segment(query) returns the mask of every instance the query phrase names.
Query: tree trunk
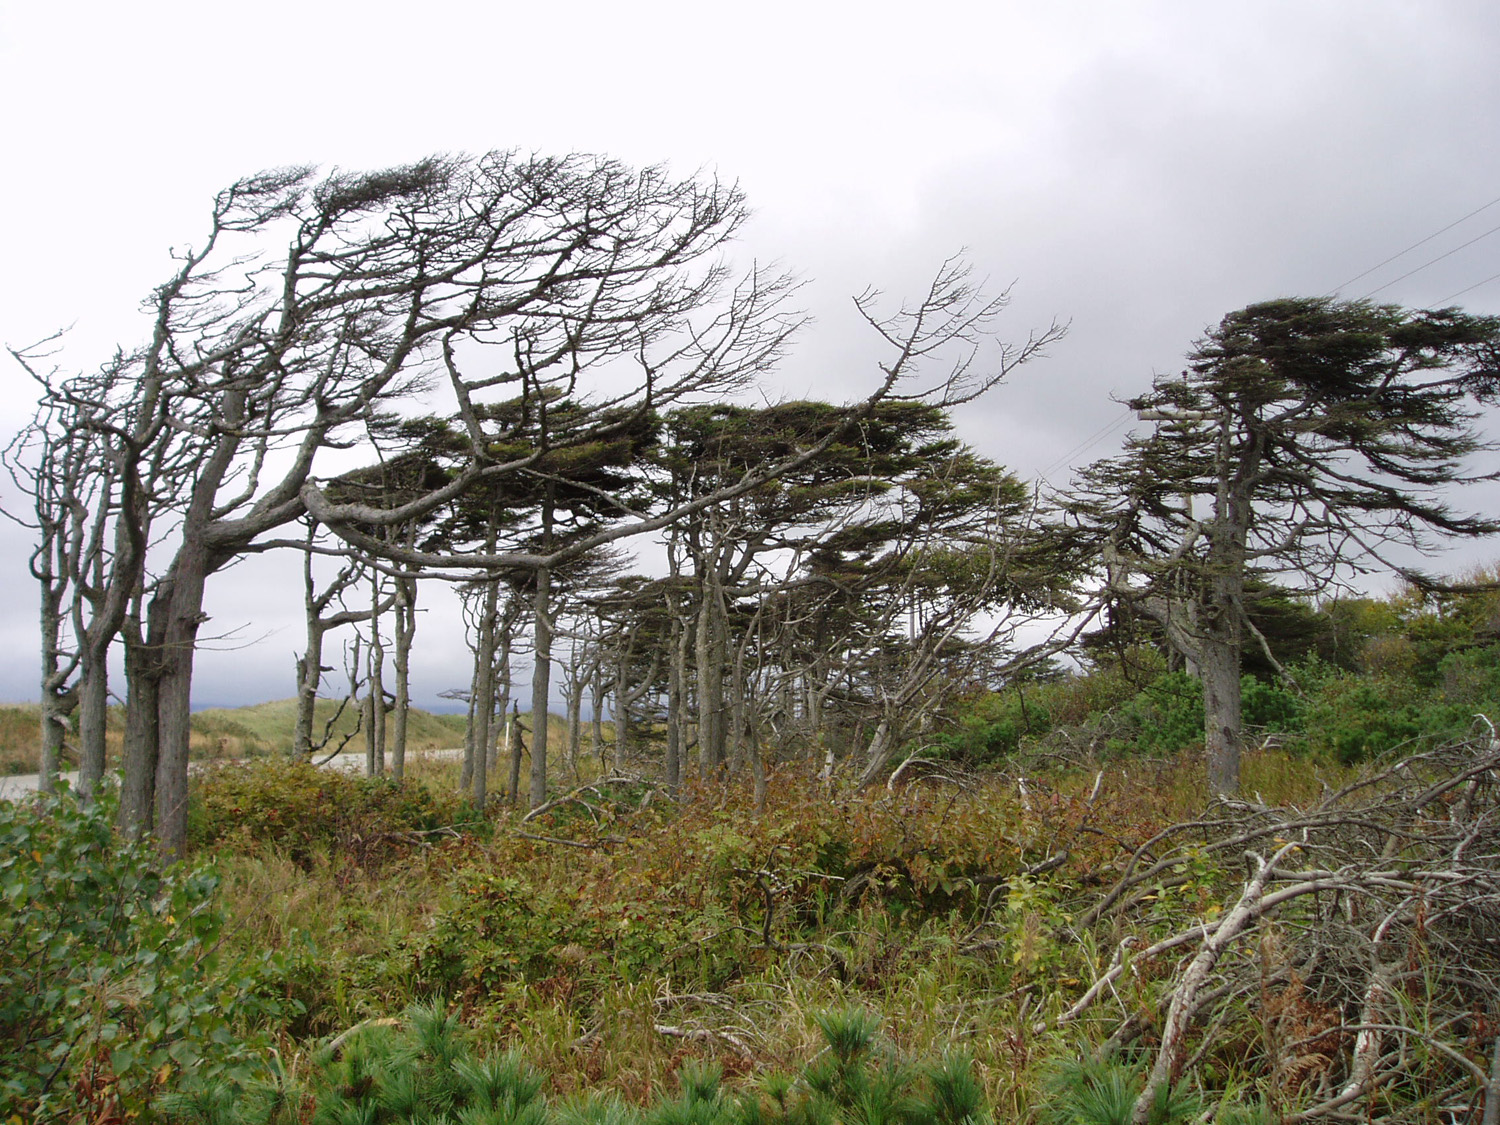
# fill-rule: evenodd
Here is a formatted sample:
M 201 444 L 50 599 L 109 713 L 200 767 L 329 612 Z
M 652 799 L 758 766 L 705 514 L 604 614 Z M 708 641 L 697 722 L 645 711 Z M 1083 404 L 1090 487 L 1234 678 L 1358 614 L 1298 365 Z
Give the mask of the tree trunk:
M 724 668 L 721 629 L 717 601 L 710 581 L 705 586 L 700 604 L 695 641 L 697 692 L 699 774 L 705 780 L 717 772 L 724 763 L 725 740 L 723 706 Z
M 878 782 L 886 770 L 896 741 L 894 728 L 889 719 L 882 717 L 878 723 L 868 748 L 866 766 L 860 779 L 858 788 L 865 789 Z
M 614 774 L 624 773 L 628 750 L 630 721 L 629 708 L 628 661 L 632 652 L 628 648 L 621 652 L 616 665 L 613 714 L 615 737 L 612 766 Z
M 507 735 L 507 748 L 509 771 L 507 791 L 508 802 L 514 807 L 519 802 L 519 788 L 524 747 L 521 724 L 518 712 L 518 703 L 513 703 L 506 727 Z
M 143 838 L 152 828 L 159 746 L 159 648 L 149 633 L 142 638 L 138 619 L 126 625 L 125 669 L 127 684 L 127 697 L 123 752 L 123 768 L 118 823 L 126 837 L 133 840 Z
M 320 618 L 320 612 L 314 579 L 312 547 L 316 526 L 309 520 L 307 534 L 308 549 L 303 556 L 304 601 L 306 648 L 303 655 L 296 661 L 297 683 L 297 704 L 291 753 L 295 760 L 310 760 L 313 752 L 312 742 L 317 694 L 321 683 L 323 669 L 321 665 L 325 627 Z
M 536 584 L 534 605 L 535 621 L 534 661 L 531 700 L 533 729 L 532 734 L 529 807 L 534 809 L 545 803 L 547 791 L 547 754 L 552 635 L 550 601 L 551 571 L 543 567 L 535 573 Z
M 183 544 L 169 572 L 160 660 L 161 675 L 157 694 L 159 747 L 156 788 L 156 820 L 159 848 L 165 857 L 181 858 L 185 846 L 187 829 L 192 669 L 197 634 L 203 620 L 202 607 L 208 560 L 200 538 L 185 532 Z
M 480 677 L 478 656 L 476 652 L 474 667 L 471 674 L 471 683 L 467 701 L 465 732 L 462 762 L 459 783 L 459 792 L 467 791 L 472 783 L 473 764 L 476 745 L 475 735 L 477 696 Z
M 598 760 L 601 770 L 605 765 L 605 743 L 604 736 L 603 703 L 605 693 L 603 669 L 596 663 L 590 676 L 591 692 L 591 751 Z
M 395 691 L 391 738 L 391 766 L 393 778 L 399 782 L 404 778 L 404 770 L 410 702 L 409 682 L 410 656 L 415 634 L 417 585 L 416 579 L 397 579 L 395 614 L 395 649 L 394 653 Z
M 386 742 L 386 705 L 383 679 L 385 650 L 381 634 L 381 601 L 380 580 L 377 574 L 371 578 L 370 629 L 370 641 L 367 653 L 368 668 L 367 689 L 370 702 L 370 723 L 367 735 L 367 776 L 378 777 L 384 774 Z
M 674 613 L 672 623 L 672 657 L 669 668 L 665 770 L 665 782 L 671 792 L 675 793 L 680 789 L 683 749 L 685 743 L 684 720 L 684 695 L 686 680 L 687 657 L 690 638 L 682 619 Z
M 192 675 L 197 633 L 205 619 L 203 605 L 206 576 L 232 559 L 243 544 L 228 534 L 211 555 L 210 536 L 215 526 L 212 517 L 215 498 L 239 450 L 238 428 L 244 418 L 244 393 L 231 390 L 219 400 L 219 417 L 226 428 L 218 437 L 208 457 L 201 463 L 182 522 L 181 544 L 153 600 L 152 612 L 159 597 L 163 608 L 157 699 L 159 743 L 156 790 L 156 825 L 159 851 L 167 858 L 181 858 L 185 846 L 187 830 Z
M 575 783 L 579 781 L 579 762 L 581 746 L 581 713 L 584 682 L 581 672 L 576 671 L 566 685 L 566 716 L 567 738 L 566 750 L 569 769 Z
M 498 606 L 498 580 L 491 579 L 485 591 L 477 645 L 471 729 L 473 745 L 472 754 L 471 794 L 475 808 L 482 814 L 486 805 L 488 772 L 492 755 L 494 708 L 494 673 L 496 638 L 496 613 Z
M 56 788 L 62 749 L 72 707 L 76 706 L 77 696 L 65 691 L 67 675 L 62 669 L 62 618 L 59 593 L 49 585 L 44 585 L 40 617 L 42 645 L 41 705 L 39 739 L 38 789 L 42 792 L 51 792 Z
M 1201 644 L 1197 652 L 1205 706 L 1205 746 L 1209 789 L 1215 795 L 1232 796 L 1238 793 L 1240 784 L 1241 710 L 1240 650 L 1239 646 L 1214 640 Z
M 79 739 L 79 772 L 78 791 L 83 801 L 91 801 L 97 793 L 105 772 L 108 696 L 107 646 L 104 653 L 86 652 L 79 684 L 79 713 L 77 726 Z
M 744 765 L 747 752 L 746 729 L 749 712 L 746 659 L 752 638 L 751 632 L 747 629 L 735 645 L 735 660 L 731 671 L 728 706 L 729 713 L 727 747 L 731 774 L 738 776 Z
M 306 651 L 296 661 L 297 683 L 297 698 L 291 755 L 294 760 L 305 761 L 310 760 L 313 752 L 312 743 L 316 712 L 317 693 L 321 682 L 321 669 L 323 630 L 309 618 Z
M 495 684 L 492 693 L 496 701 L 495 712 L 498 721 L 508 722 L 507 716 L 513 711 L 510 655 L 513 639 L 511 633 L 513 618 L 508 614 L 497 623 L 495 673 Z M 508 802 L 514 804 L 517 799 L 517 782 L 512 776 L 505 791 Z M 492 737 L 491 743 L 495 748 L 491 761 L 495 766 L 498 777 L 499 751 L 499 741 Z M 509 753 L 510 746 L 507 740 L 505 752 Z M 506 729 L 508 739 L 509 725 Z

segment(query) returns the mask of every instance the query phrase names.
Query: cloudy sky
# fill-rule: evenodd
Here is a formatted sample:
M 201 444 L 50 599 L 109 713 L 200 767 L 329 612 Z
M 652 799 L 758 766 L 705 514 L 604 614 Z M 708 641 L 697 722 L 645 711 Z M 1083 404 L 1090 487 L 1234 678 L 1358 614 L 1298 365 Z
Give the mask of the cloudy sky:
M 802 299 L 816 319 L 769 395 L 856 394 L 869 384 L 872 347 L 849 298 L 871 284 L 894 296 L 918 293 L 942 259 L 961 249 L 996 289 L 1015 285 L 1002 332 L 1016 338 L 1055 319 L 1071 322 L 1067 338 L 960 419 L 965 437 L 1024 476 L 1066 482 L 1069 467 L 1111 452 L 1128 422 L 1110 396 L 1132 394 L 1177 365 L 1195 337 L 1227 311 L 1276 295 L 1329 293 L 1500 312 L 1500 11 L 1491 0 L 1260 0 L 1230 5 L 1201 0 L 911 3 L 764 0 L 754 5 L 618 0 L 393 3 L 266 0 L 256 4 L 0 0 L 0 146 L 10 172 L 0 179 L 0 342 L 19 347 L 70 326 L 61 365 L 86 369 L 144 333 L 137 302 L 170 271 L 168 249 L 197 239 L 214 190 L 253 170 L 299 162 L 364 170 L 439 152 L 587 151 L 739 181 L 757 212 L 742 239 L 745 256 L 779 261 L 808 280 Z M 217 578 L 208 610 L 238 640 L 200 658 L 197 695 L 205 703 L 289 696 L 292 655 L 300 640 L 296 595 L 275 563 L 241 567 Z M 0 530 L 0 578 L 10 595 L 0 610 L 0 700 L 34 697 L 34 598 L 25 573 L 25 536 Z M 434 606 L 417 691 L 426 696 L 466 680 L 457 636 L 440 637 L 452 617 Z M 34 396 L 23 373 L 0 368 L 0 427 L 22 424 Z M 1484 544 L 1467 557 L 1500 556 Z

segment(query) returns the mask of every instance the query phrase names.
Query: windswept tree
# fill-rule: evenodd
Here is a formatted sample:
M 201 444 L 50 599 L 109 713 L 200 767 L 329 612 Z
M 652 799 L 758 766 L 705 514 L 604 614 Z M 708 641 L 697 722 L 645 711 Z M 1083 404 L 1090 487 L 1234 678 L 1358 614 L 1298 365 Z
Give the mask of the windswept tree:
M 1393 548 L 1425 548 L 1435 540 L 1500 531 L 1497 521 L 1456 512 L 1445 498 L 1453 485 L 1478 479 L 1467 467 L 1471 455 L 1488 448 L 1473 428 L 1476 401 L 1489 398 L 1500 384 L 1500 320 L 1449 309 L 1425 311 L 1323 298 L 1293 298 L 1257 304 L 1231 314 L 1199 340 L 1181 376 L 1158 379 L 1150 392 L 1129 403 L 1153 429 L 1128 440 L 1124 454 L 1087 467 L 1069 502 L 1084 541 L 1098 550 L 1106 595 L 1153 620 L 1204 685 L 1208 782 L 1216 793 L 1234 794 L 1239 784 L 1242 655 L 1247 636 L 1270 657 L 1272 652 L 1253 622 L 1249 594 L 1266 578 L 1301 592 L 1321 590 L 1356 571 L 1399 565 Z
M 445 365 L 474 449 L 472 462 L 443 488 L 392 510 L 339 501 L 310 479 L 301 491 L 308 510 L 358 550 L 409 566 L 535 572 L 539 591 L 558 566 L 608 543 L 672 527 L 812 466 L 889 404 L 907 402 L 946 408 L 970 401 L 1042 351 L 1063 332 L 1058 325 L 1033 333 L 1020 345 L 1003 344 L 994 337 L 994 321 L 1008 302 L 1005 294 L 992 298 L 970 284 L 964 265 L 950 261 L 941 268 L 921 300 L 884 317 L 876 313 L 877 295 L 870 292 L 856 302 L 865 319 L 888 346 L 874 386 L 864 398 L 835 408 L 829 422 L 704 490 L 645 508 L 619 502 L 621 515 L 564 542 L 544 534 L 531 546 L 470 550 L 398 548 L 366 528 L 413 517 L 448 503 L 479 482 L 504 476 L 548 478 L 547 463 L 563 449 L 596 447 L 630 431 L 647 411 L 723 390 L 760 373 L 780 355 L 794 324 L 779 310 L 786 283 L 753 272 L 712 303 L 703 294 L 658 325 L 654 317 L 633 336 L 620 337 L 625 314 L 604 315 L 614 294 L 606 292 L 570 321 L 534 325 L 534 334 L 507 356 L 505 365 L 469 385 L 456 350 L 444 352 Z M 507 393 L 527 409 L 503 415 L 498 433 L 469 392 Z M 532 806 L 542 803 L 546 781 L 533 749 Z M 614 378 L 590 384 L 583 377 L 606 370 Z M 620 372 L 634 374 L 629 391 L 621 391 Z
M 303 543 L 275 533 L 308 515 L 351 551 L 414 571 L 535 572 L 539 590 L 556 567 L 605 543 L 666 527 L 689 512 L 754 488 L 816 458 L 841 435 L 834 432 L 674 510 L 628 511 L 578 538 L 453 549 L 397 534 L 469 493 L 528 473 L 543 480 L 565 450 L 597 447 L 637 428 L 652 412 L 740 388 L 775 365 L 801 318 L 787 307 L 790 281 L 758 269 L 733 277 L 720 253 L 746 215 L 743 197 L 732 185 L 584 156 L 556 158 L 495 153 L 476 158 L 436 158 L 378 173 L 317 176 L 308 168 L 279 169 L 240 181 L 218 195 L 202 242 L 178 255 L 178 269 L 149 299 L 154 328 L 145 346 L 118 354 L 108 383 L 41 373 L 46 404 L 68 404 L 119 423 L 109 453 L 122 488 L 139 486 L 137 502 L 118 492 L 106 503 L 107 540 L 138 545 L 130 565 L 109 569 L 120 595 L 101 619 L 106 644 L 123 629 L 137 636 L 128 711 L 151 753 L 134 759 L 146 792 L 154 788 L 155 830 L 165 853 L 180 853 L 186 833 L 188 741 L 193 662 L 210 578 L 247 552 Z M 948 263 L 920 302 L 883 320 L 859 305 L 892 349 L 869 396 L 845 408 L 843 426 L 855 427 L 883 400 L 909 398 L 951 405 L 979 394 L 1056 335 L 1049 329 L 1016 348 L 994 346 L 990 323 L 1005 303 L 974 290 L 959 265 Z M 350 498 L 318 473 L 326 450 L 361 443 L 371 416 L 401 409 L 415 391 L 441 383 L 455 404 L 461 444 L 443 481 L 393 505 Z M 98 442 L 98 426 L 68 431 L 66 441 Z

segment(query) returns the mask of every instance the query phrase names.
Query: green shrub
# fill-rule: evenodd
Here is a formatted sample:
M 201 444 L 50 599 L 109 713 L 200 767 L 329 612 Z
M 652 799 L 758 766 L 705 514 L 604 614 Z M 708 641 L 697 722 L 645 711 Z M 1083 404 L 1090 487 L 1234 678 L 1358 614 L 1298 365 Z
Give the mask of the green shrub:
M 143 1111 L 165 1084 L 210 1083 L 249 1076 L 252 1056 L 227 1014 L 246 1022 L 280 1015 L 279 1007 L 258 995 L 269 957 L 247 965 L 221 962 L 216 947 L 225 921 L 213 898 L 219 881 L 211 869 L 160 868 L 148 846 L 126 843 L 113 835 L 111 800 L 84 807 L 65 794 L 24 804 L 0 803 L 0 1110 L 0 1119 L 64 1120 L 79 1112 L 88 1120 Z
M 1309 747 L 1352 765 L 1411 744 L 1464 738 L 1481 714 L 1500 725 L 1500 649 L 1485 647 L 1450 653 L 1438 660 L 1431 676 L 1368 675 L 1340 672 L 1325 664 L 1299 668 L 1296 674 L 1309 695 L 1301 716 Z
M 1305 700 L 1278 683 L 1269 683 L 1253 677 L 1242 677 L 1242 719 L 1244 726 L 1267 732 L 1289 734 L 1301 732 L 1304 728 Z
M 298 863 L 305 863 L 319 851 L 366 866 L 377 863 L 415 834 L 467 819 L 470 815 L 457 797 L 439 796 L 418 781 L 360 777 L 281 758 L 220 766 L 202 774 L 190 823 L 190 843 L 200 847 L 238 836 L 283 847 Z
M 1131 654 L 1132 663 L 1128 670 L 1120 663 L 1099 666 L 1084 674 L 1056 674 L 1044 679 L 1023 678 L 1002 691 L 978 694 L 962 703 L 951 728 L 934 739 L 935 749 L 944 756 L 978 767 L 1013 757 L 1029 741 L 1043 738 L 1059 726 L 1078 726 L 1130 700 L 1139 691 L 1138 678 L 1165 670 L 1157 654 L 1144 651 Z
M 1123 731 L 1108 741 L 1105 748 L 1112 755 L 1139 754 L 1157 756 L 1172 756 L 1202 741 L 1205 721 L 1201 683 L 1184 672 L 1168 672 L 1160 675 L 1118 710 Z

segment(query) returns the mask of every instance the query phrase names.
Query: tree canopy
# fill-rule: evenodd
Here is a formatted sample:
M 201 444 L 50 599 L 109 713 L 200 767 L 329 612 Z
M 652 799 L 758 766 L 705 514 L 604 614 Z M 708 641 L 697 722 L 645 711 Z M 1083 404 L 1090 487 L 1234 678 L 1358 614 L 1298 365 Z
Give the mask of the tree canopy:
M 1182 374 L 1157 380 L 1150 391 L 1128 403 L 1154 428 L 1127 441 L 1124 453 L 1087 467 L 1069 503 L 1084 542 L 1100 553 L 1106 593 L 1154 619 L 1203 682 L 1211 785 L 1219 793 L 1237 790 L 1240 728 L 1239 676 L 1245 635 L 1262 640 L 1249 619 L 1250 576 L 1274 577 L 1304 591 L 1318 590 L 1367 567 L 1403 565 L 1391 549 L 1425 547 L 1433 537 L 1483 535 L 1500 529 L 1495 520 L 1454 510 L 1447 489 L 1478 477 L 1467 460 L 1488 446 L 1475 430 L 1476 404 L 1494 395 L 1500 375 L 1500 318 L 1470 316 L 1456 309 L 1423 311 L 1325 298 L 1288 298 L 1249 306 L 1227 316 L 1197 343 Z

